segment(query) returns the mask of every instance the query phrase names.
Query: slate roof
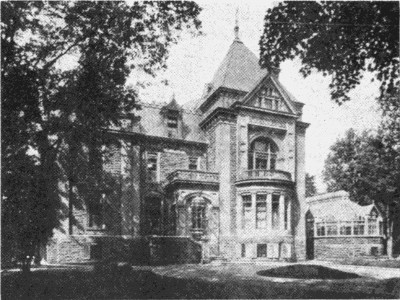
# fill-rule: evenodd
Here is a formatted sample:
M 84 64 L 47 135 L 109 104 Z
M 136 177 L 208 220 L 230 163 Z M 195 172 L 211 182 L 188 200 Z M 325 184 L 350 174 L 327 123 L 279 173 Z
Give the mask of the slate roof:
M 166 103 L 156 103 L 140 102 L 142 110 L 135 111 L 135 115 L 140 117 L 140 121 L 133 126 L 133 132 L 140 133 L 156 137 L 168 137 L 168 129 L 166 125 L 165 116 L 162 112 L 168 104 Z M 184 109 L 177 104 L 173 108 L 180 109 L 181 119 L 183 127 L 182 132 L 182 136 L 178 138 L 188 141 L 199 142 L 207 142 L 204 132 L 200 129 L 199 124 L 201 120 L 201 115 L 192 110 Z
M 217 70 L 210 84 L 211 90 L 208 94 L 209 94 L 221 87 L 238 90 L 246 92 L 249 92 L 259 80 L 265 76 L 268 72 L 260 67 L 259 65 L 257 56 L 248 49 L 239 39 L 235 39 L 231 45 L 226 56 Z
M 306 199 L 310 210 L 315 220 L 316 219 L 330 221 L 351 221 L 356 219 L 359 217 L 364 217 L 370 214 L 375 205 L 373 204 L 362 206 L 350 200 L 347 192 L 343 191 L 337 191 L 339 192 L 328 193 L 307 198 Z

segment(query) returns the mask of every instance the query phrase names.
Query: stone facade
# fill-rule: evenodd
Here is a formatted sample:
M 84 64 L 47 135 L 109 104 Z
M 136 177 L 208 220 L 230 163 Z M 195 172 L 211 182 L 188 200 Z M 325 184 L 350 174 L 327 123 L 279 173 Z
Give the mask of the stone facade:
M 110 129 L 109 133 L 118 139 L 118 145 L 110 148 L 110 156 L 104 160 L 104 174 L 113 180 L 111 185 L 102 191 L 99 203 L 100 210 L 95 213 L 85 205 L 80 209 L 74 208 L 72 215 L 77 219 L 72 231 L 56 232 L 53 241 L 47 246 L 47 259 L 52 262 L 110 259 L 155 262 L 199 262 L 199 248 L 202 260 L 221 258 L 233 260 L 244 259 L 296 260 L 305 258 L 306 244 L 304 215 L 306 211 L 305 194 L 305 132 L 308 125 L 301 120 L 303 105 L 295 100 L 278 81 L 278 73 L 260 69 L 257 57 L 236 37 L 225 58 L 201 99 L 195 103 L 180 106 L 174 99 L 165 104 L 142 103 L 142 110 L 135 112 L 140 121 L 126 121 L 126 127 Z M 170 251 L 177 252 L 175 256 Z

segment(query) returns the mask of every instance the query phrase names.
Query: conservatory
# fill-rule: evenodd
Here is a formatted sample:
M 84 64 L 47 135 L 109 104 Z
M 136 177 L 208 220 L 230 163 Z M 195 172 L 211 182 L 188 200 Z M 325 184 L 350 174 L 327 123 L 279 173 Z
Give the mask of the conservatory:
M 346 258 L 357 256 L 374 256 L 381 255 L 384 249 L 383 236 L 383 216 L 375 204 L 362 206 L 350 200 L 347 192 L 342 191 L 324 194 L 306 198 L 309 208 L 306 215 L 307 258 L 312 259 Z

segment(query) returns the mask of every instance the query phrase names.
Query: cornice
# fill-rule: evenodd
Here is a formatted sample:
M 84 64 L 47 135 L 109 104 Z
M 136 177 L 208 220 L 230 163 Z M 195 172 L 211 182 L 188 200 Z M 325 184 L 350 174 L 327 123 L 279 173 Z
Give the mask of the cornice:
M 204 130 L 205 129 L 209 127 L 214 123 L 218 121 L 222 121 L 231 123 L 235 123 L 237 114 L 234 110 L 228 108 L 218 107 L 210 114 L 203 120 L 199 123 L 200 128 Z
M 159 143 L 177 145 L 181 145 L 194 146 L 202 148 L 208 148 L 208 142 L 191 141 L 182 139 L 174 138 L 163 137 L 148 135 L 141 133 L 131 132 L 118 130 L 106 129 L 106 134 L 117 136 L 122 138 L 127 139 L 136 144 L 151 143 Z
M 298 119 L 299 116 L 295 114 L 279 111 L 271 110 L 264 108 L 260 108 L 252 106 L 247 105 L 240 102 L 236 102 L 232 104 L 232 108 L 237 111 L 239 111 L 243 110 L 248 111 L 255 112 L 267 115 L 281 116 L 290 118 L 294 119 Z

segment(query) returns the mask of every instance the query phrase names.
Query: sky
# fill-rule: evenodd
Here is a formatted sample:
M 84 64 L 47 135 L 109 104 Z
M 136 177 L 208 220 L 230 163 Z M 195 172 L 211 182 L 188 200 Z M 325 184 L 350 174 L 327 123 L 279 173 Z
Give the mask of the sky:
M 210 82 L 216 70 L 226 54 L 234 38 L 234 29 L 236 10 L 238 8 L 238 18 L 240 30 L 240 38 L 249 49 L 259 57 L 259 50 L 258 43 L 262 33 L 263 25 L 263 18 L 267 9 L 274 6 L 276 2 L 268 1 L 248 1 L 244 2 L 228 1 L 218 1 L 217 3 L 197 1 L 203 9 L 199 17 L 202 22 L 202 35 L 195 37 L 188 34 L 184 34 L 178 44 L 171 47 L 167 70 L 161 73 L 155 78 L 141 78 L 137 73 L 128 80 L 133 84 L 143 80 L 149 81 L 150 85 L 140 91 L 140 97 L 143 101 L 154 102 L 168 102 L 174 92 L 177 102 L 181 104 L 201 97 L 205 84 Z M 325 160 L 329 152 L 329 148 L 338 138 L 343 137 L 346 130 L 353 128 L 359 131 L 376 128 L 380 119 L 380 115 L 376 99 L 379 93 L 379 85 L 378 81 L 370 82 L 374 74 L 366 73 L 360 85 L 350 93 L 351 101 L 339 106 L 330 100 L 329 87 L 330 79 L 315 71 L 305 79 L 299 72 L 300 66 L 300 60 L 284 61 L 280 66 L 281 70 L 279 77 L 280 82 L 294 95 L 297 101 L 305 103 L 303 110 L 303 121 L 310 123 L 306 136 L 306 172 L 315 176 L 317 188 L 319 193 L 325 192 L 325 186 L 322 179 L 322 173 Z

